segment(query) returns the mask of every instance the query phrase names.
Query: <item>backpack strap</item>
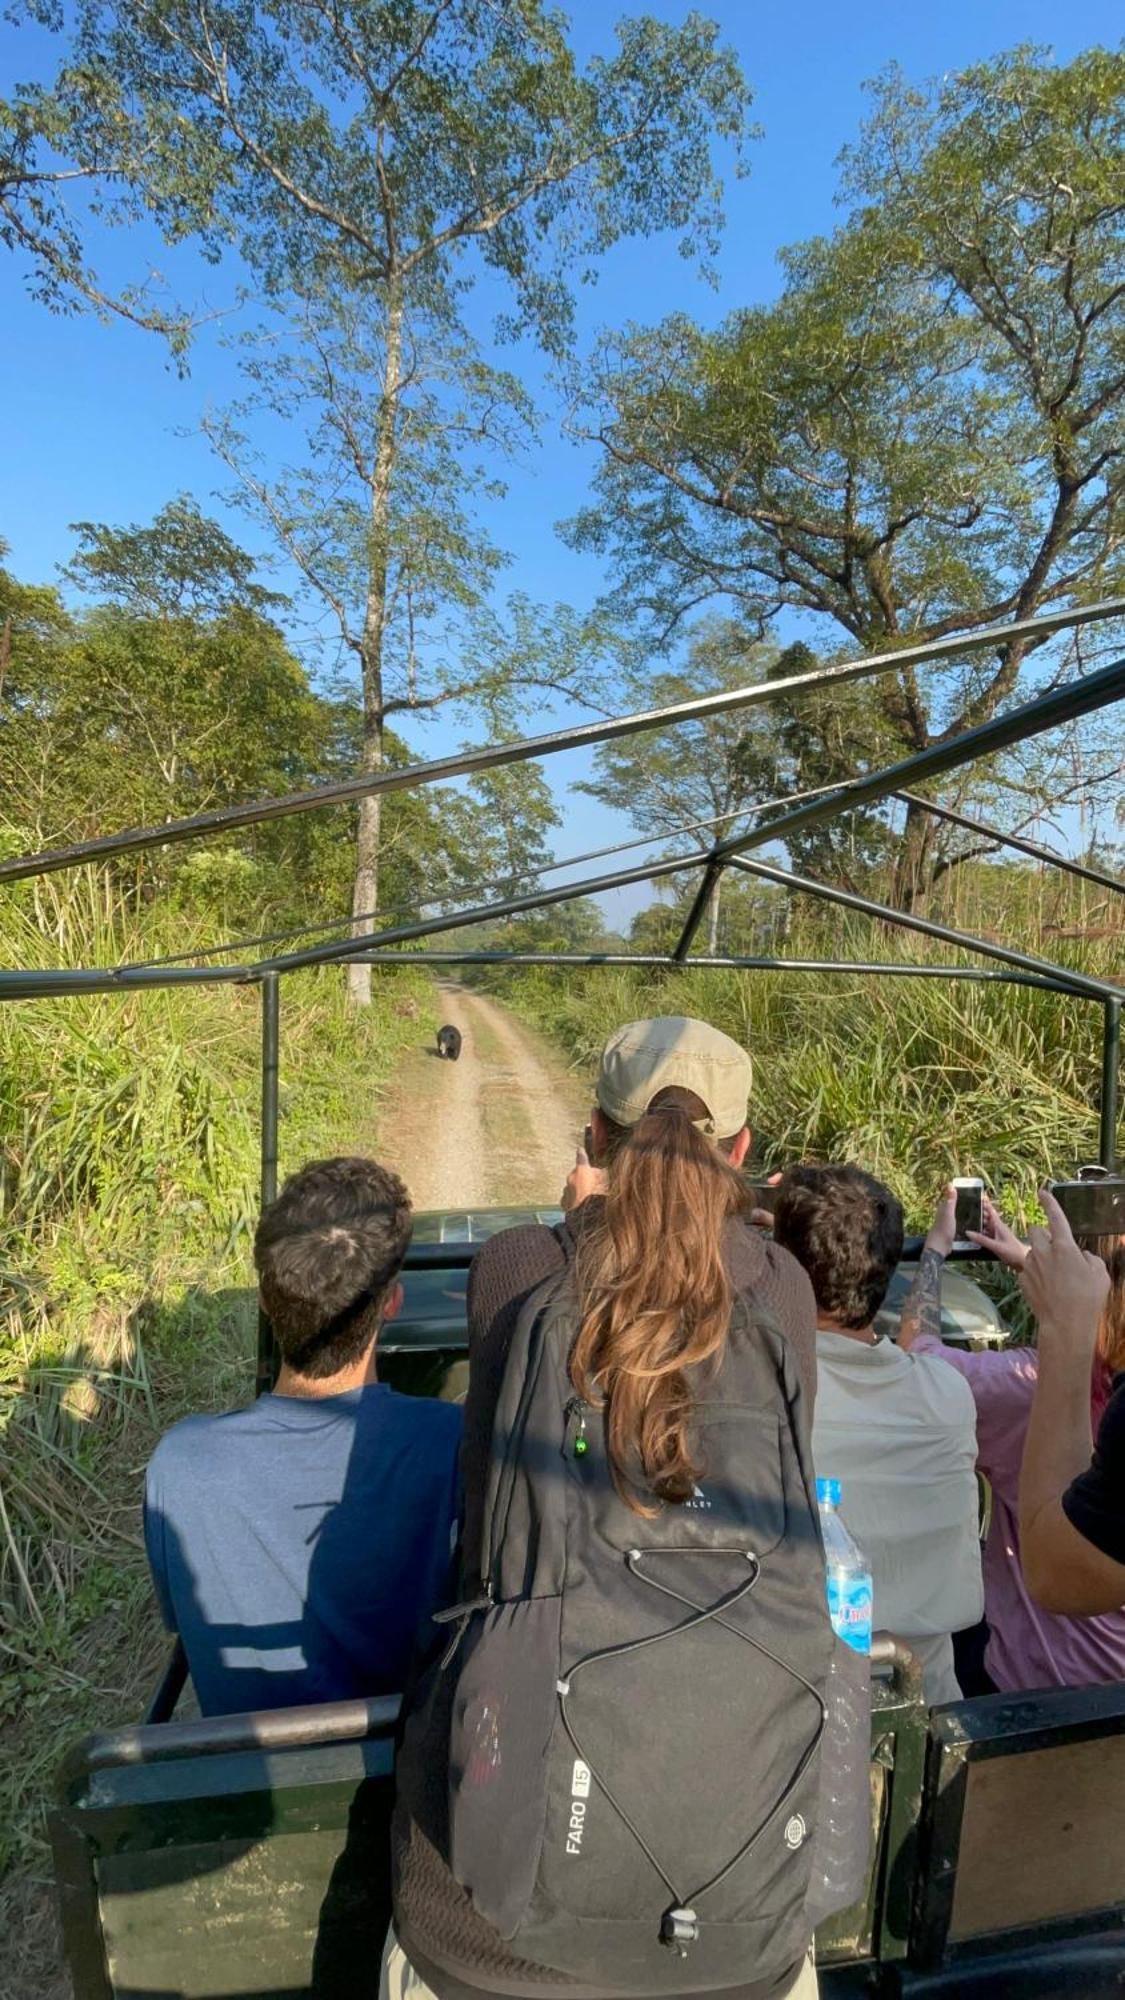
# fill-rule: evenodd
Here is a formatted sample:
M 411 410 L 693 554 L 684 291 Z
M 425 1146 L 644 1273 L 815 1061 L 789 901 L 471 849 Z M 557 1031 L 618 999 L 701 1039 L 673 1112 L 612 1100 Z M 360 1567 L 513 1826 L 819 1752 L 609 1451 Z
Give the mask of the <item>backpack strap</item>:
M 576 1244 L 573 1232 L 565 1215 L 563 1220 L 551 1227 L 551 1232 L 558 1243 L 568 1270 L 572 1270 L 576 1260 Z

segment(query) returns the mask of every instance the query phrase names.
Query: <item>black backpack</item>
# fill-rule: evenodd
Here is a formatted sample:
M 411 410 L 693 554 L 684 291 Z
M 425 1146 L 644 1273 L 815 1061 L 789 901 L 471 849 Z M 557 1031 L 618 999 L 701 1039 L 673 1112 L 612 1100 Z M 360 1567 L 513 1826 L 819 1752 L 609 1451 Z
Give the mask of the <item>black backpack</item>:
M 588 1983 L 647 1993 L 696 1991 L 780 1976 L 800 1959 L 822 1914 L 811 1902 L 825 1688 L 833 1647 L 809 1440 L 809 1420 L 789 1345 L 768 1312 L 739 1295 L 720 1369 L 697 1387 L 698 1459 L 704 1470 L 692 1499 L 645 1518 L 619 1498 L 608 1470 L 601 1413 L 575 1396 L 568 1370 L 579 1314 L 570 1264 L 525 1303 L 513 1336 L 494 1421 L 481 1561 L 484 1595 L 445 1614 L 451 1640 L 417 1692 L 400 1755 L 400 1792 L 409 1800 L 411 1758 L 423 1750 L 436 1711 L 448 1721 L 448 1863 L 456 1879 L 518 1957 Z M 866 1850 L 856 1854 L 856 1891 L 866 1869 Z

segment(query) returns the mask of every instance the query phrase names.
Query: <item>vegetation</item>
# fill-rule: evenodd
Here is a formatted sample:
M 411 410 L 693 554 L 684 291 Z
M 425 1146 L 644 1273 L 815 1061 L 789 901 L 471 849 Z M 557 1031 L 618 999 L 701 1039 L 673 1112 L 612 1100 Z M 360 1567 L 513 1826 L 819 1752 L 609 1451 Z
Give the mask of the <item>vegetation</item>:
M 575 355 L 575 290 L 621 240 L 671 230 L 696 268 L 710 261 L 721 216 L 712 152 L 742 144 L 750 92 L 711 21 L 626 19 L 608 56 L 578 64 L 563 17 L 537 0 L 348 0 L 310 10 L 281 0 L 15 1 L 44 32 L 66 38 L 56 76 L 0 98 L 0 238 L 47 307 L 115 316 L 167 340 L 182 370 L 192 352 L 192 307 L 115 278 L 107 227 L 190 246 L 242 282 L 241 397 L 202 425 L 294 584 L 292 602 L 190 494 L 173 497 L 149 523 L 79 522 L 60 588 L 0 571 L 0 848 L 4 856 L 408 763 L 417 751 L 398 733 L 440 712 L 493 739 L 534 727 L 531 700 L 612 712 L 804 673 L 841 654 L 899 647 L 1122 591 L 1125 484 L 1125 55 L 1092 49 L 1065 66 L 1024 48 L 919 89 L 888 70 L 843 173 L 839 227 L 785 252 L 782 294 L 705 329 L 686 316 L 610 331 Z M 138 1477 L 158 1430 L 184 1410 L 226 1406 L 248 1390 L 253 1318 L 247 1249 L 257 1197 L 258 999 L 233 984 L 0 1008 L 0 1722 L 7 1790 L 0 1794 L 0 1894 L 26 1898 L 59 1731 L 134 1713 L 160 1651 L 136 1529 Z M 760 1158 L 856 1158 L 891 1181 L 920 1225 L 949 1172 L 978 1170 L 1022 1221 L 1043 1175 L 1094 1154 L 1100 1020 L 1091 1004 L 1001 984 L 797 974 L 745 978 L 695 967 L 683 972 L 507 973 L 497 986 L 587 1074 L 610 1027 L 648 1010 L 699 1012 L 752 1048 Z M 1 962 L 52 967 L 204 959 L 222 937 L 252 961 L 271 939 L 354 934 L 540 885 L 561 812 L 540 769 L 519 763 L 456 785 L 399 793 L 0 889 Z M 659 847 L 694 819 L 728 826 L 957 734 L 1098 658 L 1089 635 L 1041 648 L 1021 641 L 603 747 L 582 787 Z M 790 841 L 789 865 L 1107 976 L 1121 976 L 1121 905 L 997 857 L 987 839 L 890 802 Z M 370 1012 L 350 1014 L 338 972 L 286 981 L 282 1052 L 284 1161 L 370 1140 L 375 1101 L 400 1048 L 434 1020 L 430 985 L 409 971 L 380 982 Z M 572 426 L 593 446 L 597 497 L 566 532 L 604 560 L 613 595 L 589 614 L 499 598 L 505 559 L 480 518 L 540 421 L 528 384 L 544 359 L 572 382 Z M 934 964 L 934 954 L 743 876 L 716 883 L 699 952 Z M 1094 808 L 1123 771 L 1120 730 L 1090 722 L 960 775 L 941 796 L 1015 828 L 1035 825 L 1047 803 Z M 451 937 L 506 951 L 612 951 L 622 943 L 581 897 Z M 666 954 L 695 887 L 679 882 L 633 919 L 633 948 Z M 520 1137 L 499 1101 L 484 1116 L 498 1155 Z M 16 1969 L 14 1993 L 43 1992 L 46 1959 Z M 368 969 L 356 967 L 350 997 L 370 1001 Z M 305 663 L 310 603 L 321 666 Z
M 903 1199 L 911 1225 L 924 1229 L 940 1188 L 951 1174 L 979 1173 L 1021 1225 L 1036 1214 L 1035 1191 L 1046 1178 L 1098 1157 L 1102 1015 L 1097 1004 L 1012 985 L 840 974 L 736 973 L 689 968 L 684 971 L 606 969 L 575 978 L 541 969 L 495 975 L 493 989 L 561 1044 L 579 1072 L 591 1078 L 603 1040 L 619 1022 L 651 1012 L 694 1013 L 722 1027 L 752 1051 L 755 1156 L 772 1168 L 797 1159 L 851 1160 L 886 1179 Z M 940 914 L 957 927 L 999 937 L 1105 979 L 1119 978 L 1125 929 L 1122 911 L 1033 868 L 977 864 L 965 871 Z M 719 942 L 722 951 L 789 958 L 873 960 L 921 966 L 956 962 L 960 954 L 813 909 L 759 885 L 732 884 L 724 893 Z M 686 897 L 680 894 L 639 913 L 633 924 L 633 948 L 667 951 L 682 922 Z
M 47 1870 L 41 1832 L 65 1715 L 65 1736 L 138 1715 L 166 1648 L 152 1604 L 139 1533 L 139 1475 L 160 1431 L 186 1411 L 228 1407 L 252 1394 L 255 1320 L 249 1248 L 258 1201 L 260 1010 L 256 989 L 229 986 L 24 1003 L 0 1008 L 0 1735 L 6 1779 L 0 1797 L 0 1872 L 21 1864 L 0 1889 L 0 1927 L 33 1954 L 46 1933 L 14 1918 Z M 339 974 L 320 971 L 287 980 L 282 1011 L 282 1172 L 310 1156 L 372 1143 L 380 1092 L 402 1049 L 436 1024 L 428 980 L 405 971 L 380 980 L 373 1009 L 358 1018 L 346 1008 Z M 205 919 L 135 914 L 102 876 L 87 874 L 72 889 L 11 893 L 0 913 L 0 946 L 6 963 L 112 963 L 201 942 Z M 17 1992 L 43 1991 L 31 1962 L 12 1974 Z
M 776 304 L 744 306 L 713 332 L 680 314 L 658 326 L 610 332 L 576 390 L 576 424 L 603 449 L 597 501 L 573 524 L 573 540 L 613 562 L 616 594 L 644 607 L 647 631 L 661 641 L 702 604 L 732 611 L 753 640 L 783 611 L 811 617 L 820 651 L 891 648 L 1121 591 L 1125 465 L 1122 266 L 1125 259 L 1125 53 L 1092 49 L 1065 66 L 1024 48 L 919 89 L 892 68 L 874 85 L 872 117 L 845 162 L 842 226 L 783 253 L 785 286 Z M 825 781 L 874 767 L 986 720 L 1024 683 L 1040 685 L 1059 668 L 1057 653 L 1015 640 L 959 666 L 878 676 L 847 698 L 845 727 L 836 703 L 802 704 L 802 720 Z M 914 809 L 894 857 L 895 901 L 923 894 L 942 843 L 931 819 Z
M 33 169 L 43 150 L 66 151 L 81 172 L 107 178 L 125 207 L 141 199 L 171 242 L 194 237 L 214 259 L 235 256 L 264 310 L 263 324 L 240 341 L 247 396 L 204 425 L 242 491 L 333 624 L 362 681 L 358 767 L 380 771 L 392 718 L 453 704 L 511 722 L 516 689 L 571 682 L 557 638 L 524 646 L 525 607 L 513 606 L 510 644 L 488 604 L 502 557 L 483 532 L 472 503 L 503 490 L 494 468 L 535 426 L 525 384 L 490 360 L 467 324 L 463 298 L 480 276 L 500 289 L 499 338 L 525 335 L 556 359 L 571 346 L 574 279 L 622 237 L 672 228 L 707 246 L 718 214 L 711 138 L 740 135 L 748 92 L 713 24 L 694 14 L 678 29 L 645 17 L 621 23 L 615 55 L 579 68 L 559 17 L 535 0 L 501 8 L 475 0 L 368 0 L 328 11 L 230 0 L 148 7 L 91 0 L 79 9 L 75 45 L 52 90 L 24 95 L 9 114 L 14 136 L 6 221 L 12 239 L 33 251 L 45 284 L 73 292 L 74 243 Z M 358 802 L 353 906 L 358 917 L 379 903 L 380 795 Z M 266 462 L 251 438 L 272 417 L 283 424 L 282 464 Z M 348 974 L 354 998 L 370 998 L 370 969 L 358 964 Z

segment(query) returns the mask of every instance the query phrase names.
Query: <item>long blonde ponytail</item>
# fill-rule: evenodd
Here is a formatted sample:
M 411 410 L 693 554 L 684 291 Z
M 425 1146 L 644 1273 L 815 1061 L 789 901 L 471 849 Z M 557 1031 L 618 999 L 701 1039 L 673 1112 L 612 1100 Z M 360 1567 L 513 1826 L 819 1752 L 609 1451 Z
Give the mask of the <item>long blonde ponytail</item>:
M 604 1408 L 607 1451 L 616 1488 L 638 1514 L 656 1513 L 652 1499 L 680 1504 L 691 1497 L 701 1470 L 694 1460 L 691 1433 L 693 1398 L 688 1371 L 720 1360 L 730 1324 L 732 1289 L 722 1253 L 727 1221 L 750 1207 L 748 1192 L 738 1174 L 691 1121 L 707 1111 L 690 1090 L 670 1088 L 660 1093 L 637 1125 L 613 1131 L 604 1219 L 580 1237 L 577 1262 L 581 1325 L 571 1358 L 571 1379 L 579 1396 Z

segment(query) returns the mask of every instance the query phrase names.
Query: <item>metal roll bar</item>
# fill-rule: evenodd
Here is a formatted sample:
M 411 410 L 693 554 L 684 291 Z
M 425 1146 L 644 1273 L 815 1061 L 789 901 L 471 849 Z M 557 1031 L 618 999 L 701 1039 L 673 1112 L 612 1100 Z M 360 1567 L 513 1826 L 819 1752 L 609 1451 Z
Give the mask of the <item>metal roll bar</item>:
M 1060 870 L 1116 895 L 1125 896 L 1125 882 L 1087 863 L 1080 863 L 1020 834 L 1007 832 L 981 820 L 908 791 L 899 791 L 895 797 L 944 821 L 969 831 L 996 845 L 1008 848 Z
M 281 974 L 333 963 L 444 965 L 496 964 L 681 966 L 1006 982 L 1098 1002 L 1103 1012 L 1099 1145 L 1103 1165 L 1115 1164 L 1123 987 L 749 857 L 754 848 L 785 842 L 848 811 L 894 798 L 1120 895 L 1125 885 L 1099 871 L 920 796 L 911 787 L 1118 701 L 1125 695 L 1125 658 L 1095 673 L 1067 682 L 999 716 L 863 778 L 804 794 L 781 816 L 762 822 L 768 801 L 680 829 L 681 834 L 753 813 L 760 823 L 705 847 L 565 883 L 246 963 L 190 965 L 178 960 L 71 970 L 0 970 L 0 1001 L 133 991 L 218 982 L 262 985 L 262 1201 L 276 1192 Z M 508 744 L 483 746 L 399 770 L 385 771 L 0 861 L 0 885 L 348 802 L 370 794 L 403 790 L 750 707 L 768 701 L 983 649 L 1038 642 L 1062 630 L 1125 615 L 1123 598 L 969 631 L 647 711 L 593 721 Z M 728 867 L 994 961 L 993 967 L 735 956 L 688 956 L 716 882 Z M 400 949 L 447 933 L 639 883 L 657 881 L 697 869 L 702 877 L 676 946 L 669 954 L 463 951 L 440 945 L 417 953 Z M 258 1386 L 267 1386 L 273 1374 L 273 1338 L 263 1317 L 259 1331 Z M 546 865 L 540 874 L 648 842 L 639 841 Z M 210 948 L 215 955 L 275 941 L 262 937 Z
M 821 689 L 876 673 L 893 672 L 932 660 L 953 658 L 970 651 L 1049 637 L 1055 632 L 1125 615 L 1125 599 L 1117 598 L 1084 607 L 1073 607 L 855 658 L 804 674 L 784 677 L 621 717 L 605 719 L 501 745 L 481 746 L 422 764 L 355 777 L 284 796 L 218 808 L 184 818 L 0 861 L 0 883 L 23 879 L 122 854 L 261 823 L 375 794 L 407 789 L 581 747 L 588 747 L 651 729 L 734 711 L 803 691 Z

